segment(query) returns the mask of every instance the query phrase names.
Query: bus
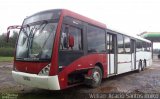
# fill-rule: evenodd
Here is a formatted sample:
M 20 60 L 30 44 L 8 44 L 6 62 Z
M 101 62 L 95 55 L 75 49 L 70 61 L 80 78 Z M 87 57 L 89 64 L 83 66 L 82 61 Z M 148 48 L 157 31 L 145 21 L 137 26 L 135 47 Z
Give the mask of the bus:
M 19 36 L 16 44 L 14 62 L 13 66 L 12 75 L 15 81 L 19 83 L 33 87 L 51 90 L 60 90 L 71 87 L 81 84 L 85 84 L 91 87 L 97 87 L 101 85 L 102 79 L 132 71 L 136 71 L 140 72 L 152 64 L 152 56 L 151 49 L 152 43 L 148 40 L 142 38 L 121 33 L 112 30 L 107 28 L 105 24 L 91 19 L 71 11 L 64 9 L 54 9 L 36 13 L 24 19 L 19 32 Z

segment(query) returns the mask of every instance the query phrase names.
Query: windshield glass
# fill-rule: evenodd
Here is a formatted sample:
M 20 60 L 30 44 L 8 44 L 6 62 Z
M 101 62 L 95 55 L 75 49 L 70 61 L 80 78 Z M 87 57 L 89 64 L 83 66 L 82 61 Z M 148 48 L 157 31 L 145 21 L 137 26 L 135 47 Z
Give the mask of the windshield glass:
M 45 21 L 41 21 L 43 22 L 40 22 L 32 24 L 27 24 L 23 26 L 22 27 L 20 33 L 18 42 L 17 47 L 16 56 L 16 60 L 27 60 L 31 61 L 46 60 L 50 60 L 51 58 L 53 44 L 56 30 L 57 26 L 57 23 L 53 22 Z

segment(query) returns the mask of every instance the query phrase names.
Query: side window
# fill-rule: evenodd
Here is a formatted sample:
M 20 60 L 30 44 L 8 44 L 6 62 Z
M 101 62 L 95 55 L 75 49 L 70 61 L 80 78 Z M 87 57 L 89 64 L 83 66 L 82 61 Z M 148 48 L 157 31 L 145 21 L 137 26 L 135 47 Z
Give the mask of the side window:
M 102 29 L 94 26 L 88 25 L 87 33 L 88 47 L 88 52 L 105 52 L 105 31 Z
M 70 35 L 74 37 L 74 45 L 73 50 L 82 50 L 82 34 L 81 29 L 74 27 L 70 26 L 69 31 Z
M 107 40 L 107 47 L 108 53 L 114 53 L 114 44 L 113 35 L 112 35 L 108 33 L 106 36 Z
M 147 43 L 146 42 L 142 42 L 142 51 L 147 51 Z
M 82 50 L 82 33 L 81 29 L 68 25 L 64 25 L 62 26 L 61 39 L 60 46 L 60 50 Z M 74 38 L 74 46 L 72 48 L 68 47 L 67 41 L 68 42 L 70 41 L 68 39 L 70 35 L 72 37 Z
M 153 44 L 149 43 L 149 48 L 151 52 L 152 50 L 152 45 Z
M 62 28 L 61 34 L 61 38 L 60 41 L 61 39 L 60 46 L 60 50 L 67 50 L 68 48 L 67 49 L 67 45 L 66 41 L 67 43 L 67 38 L 69 30 L 69 27 L 67 25 L 63 25 Z
M 146 42 L 146 46 L 145 51 L 151 51 L 150 45 L 151 44 Z
M 124 53 L 124 48 L 123 35 L 119 34 L 117 34 L 117 40 L 118 52 L 119 54 Z
M 142 51 L 142 41 L 138 40 L 137 39 L 136 45 L 136 49 L 137 53 L 138 51 Z
M 131 51 L 131 42 L 129 37 L 124 36 L 124 43 L 125 53 L 130 53 Z
M 131 46 L 130 44 L 131 48 L 131 53 L 134 53 L 135 51 L 135 40 L 131 39 Z

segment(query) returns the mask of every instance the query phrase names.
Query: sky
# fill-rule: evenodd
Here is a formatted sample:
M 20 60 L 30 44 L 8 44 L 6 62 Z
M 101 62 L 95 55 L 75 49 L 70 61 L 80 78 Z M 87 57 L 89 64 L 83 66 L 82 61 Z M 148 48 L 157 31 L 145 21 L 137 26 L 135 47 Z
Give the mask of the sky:
M 1 12 L 0 21 L 0 34 L 5 33 L 8 26 L 13 25 L 21 25 L 24 19 L 25 18 L 37 12 L 50 9 L 65 8 L 83 15 L 101 22 L 106 24 L 107 27 L 116 31 L 117 31 L 128 34 L 135 35 L 141 33 L 145 31 L 150 32 L 160 32 L 160 0 L 0 0 L 0 14 Z

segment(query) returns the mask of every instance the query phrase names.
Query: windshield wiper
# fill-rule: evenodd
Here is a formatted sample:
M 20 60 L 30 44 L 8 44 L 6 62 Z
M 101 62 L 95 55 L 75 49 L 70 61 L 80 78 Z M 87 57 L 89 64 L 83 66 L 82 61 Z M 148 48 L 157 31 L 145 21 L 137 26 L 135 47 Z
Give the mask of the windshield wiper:
M 45 28 L 46 25 L 47 25 L 48 21 L 45 20 L 45 21 L 42 22 L 42 24 L 41 24 L 36 28 L 36 26 L 34 27 L 30 30 L 30 33 L 29 33 L 29 39 L 28 40 L 29 40 L 28 42 L 30 43 L 28 45 L 30 46 L 28 47 L 28 53 L 27 54 L 29 57 L 30 49 L 32 47 L 33 39 L 36 33 L 39 29 L 42 29 L 40 30 L 40 34 L 42 30 Z M 44 25 L 44 26 L 43 25 Z M 43 27 L 42 26 L 43 26 Z M 34 32 L 33 32 L 34 31 Z
M 41 33 L 48 23 L 48 21 L 44 21 L 42 25 L 45 24 L 40 31 L 40 33 Z
M 22 27 L 22 30 L 27 37 L 28 38 L 29 37 L 27 32 L 24 28 L 26 27 Z M 28 25 L 26 26 L 30 28 L 30 26 Z
M 47 25 L 48 21 L 45 20 L 45 21 L 42 22 L 42 24 L 40 24 L 40 26 L 37 29 L 36 26 L 34 28 L 32 28 L 32 30 L 31 29 L 29 34 L 32 35 L 33 38 L 35 34 L 42 27 L 42 29 L 40 30 L 40 34 L 41 32 L 45 27 Z M 34 33 L 33 30 L 34 30 Z M 44 25 L 44 26 L 43 25 Z M 43 26 L 43 27 L 42 26 Z

